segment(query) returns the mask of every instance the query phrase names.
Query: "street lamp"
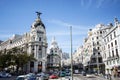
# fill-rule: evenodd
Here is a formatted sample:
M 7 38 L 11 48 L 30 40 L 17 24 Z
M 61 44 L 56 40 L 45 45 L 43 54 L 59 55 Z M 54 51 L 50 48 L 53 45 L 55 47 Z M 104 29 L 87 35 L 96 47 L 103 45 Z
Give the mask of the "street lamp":
M 72 50 L 72 26 L 70 26 L 70 36 L 71 40 L 70 38 L 71 42 L 71 80 L 73 80 L 73 63 Z

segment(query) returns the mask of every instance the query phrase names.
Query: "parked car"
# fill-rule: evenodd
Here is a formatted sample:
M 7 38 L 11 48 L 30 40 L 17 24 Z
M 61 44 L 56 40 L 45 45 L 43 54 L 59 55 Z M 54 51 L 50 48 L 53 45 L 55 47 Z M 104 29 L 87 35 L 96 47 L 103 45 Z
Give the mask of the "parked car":
M 27 75 L 21 75 L 17 77 L 16 80 L 23 80 L 27 79 L 26 76 Z
M 93 74 L 87 74 L 86 77 L 89 78 L 95 78 L 95 75 Z
M 30 73 L 26 75 L 27 80 L 36 80 L 36 75 L 34 73 Z
M 84 71 L 83 71 L 80 73 L 84 76 L 86 76 L 86 72 Z
M 65 77 L 66 76 L 66 72 L 65 71 L 61 71 L 59 74 L 60 77 Z
M 51 79 L 58 79 L 58 76 L 54 74 L 53 74 L 48 77 Z
M 70 76 L 71 75 L 71 71 L 69 70 L 70 71 L 66 71 L 65 75 L 66 73 L 66 76 Z
M 4 72 L 0 72 L 0 77 L 6 78 L 10 78 L 12 75 L 9 73 Z
M 40 78 L 42 80 L 49 80 L 49 74 L 41 72 L 42 73 L 38 73 L 36 76 L 38 80 Z
M 38 73 L 37 72 L 36 77 L 42 77 L 40 76 L 45 75 L 45 73 L 41 72 L 42 73 Z

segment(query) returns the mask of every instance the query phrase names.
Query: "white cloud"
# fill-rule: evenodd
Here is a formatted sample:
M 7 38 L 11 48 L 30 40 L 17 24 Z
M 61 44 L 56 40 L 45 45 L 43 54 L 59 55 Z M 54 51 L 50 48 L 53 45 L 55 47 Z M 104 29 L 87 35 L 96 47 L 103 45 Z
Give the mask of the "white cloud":
M 67 27 L 70 28 L 71 25 L 72 27 L 72 32 L 73 34 L 71 35 L 83 35 L 87 34 L 87 31 L 91 28 L 89 26 L 77 25 L 76 25 L 69 23 L 65 22 L 61 20 L 51 19 L 53 20 L 48 20 L 48 22 L 54 24 L 58 25 L 62 27 Z M 64 30 L 57 30 L 53 32 L 50 32 L 50 31 L 46 34 L 49 36 L 55 36 L 53 35 L 61 36 L 65 36 L 70 35 L 70 31 L 65 31 L 64 28 L 62 29 Z
M 59 46 L 59 47 L 63 49 L 63 51 L 67 49 L 68 52 L 70 49 L 71 44 L 69 43 L 71 43 L 70 40 L 70 29 L 65 29 L 65 27 L 70 28 L 70 26 L 72 26 L 72 30 L 73 44 L 73 50 L 77 49 L 80 45 L 81 46 L 83 40 L 81 39 L 83 39 L 83 35 L 87 35 L 87 31 L 91 28 L 89 26 L 85 26 L 77 25 L 66 22 L 65 22 L 61 20 L 51 19 L 53 20 L 48 20 L 49 23 L 52 23 L 52 25 L 61 26 L 60 27 L 60 29 L 55 29 L 55 31 L 53 26 L 52 26 L 53 30 L 48 32 L 47 31 L 47 35 L 49 38 L 55 36 L 57 37 L 55 38 L 59 40 L 57 41 Z M 62 26 L 64 28 L 61 29 Z
M 53 20 L 48 20 L 49 23 L 51 23 L 63 26 L 68 27 L 72 26 L 72 28 L 77 29 L 84 30 L 88 29 L 88 26 L 78 25 L 76 25 L 62 21 L 63 20 L 51 19 Z
M 70 34 L 70 32 L 56 31 L 58 32 L 49 32 L 48 31 L 47 36 L 69 36 Z M 72 35 L 86 35 L 87 33 L 85 30 L 83 31 L 78 31 L 72 32 Z

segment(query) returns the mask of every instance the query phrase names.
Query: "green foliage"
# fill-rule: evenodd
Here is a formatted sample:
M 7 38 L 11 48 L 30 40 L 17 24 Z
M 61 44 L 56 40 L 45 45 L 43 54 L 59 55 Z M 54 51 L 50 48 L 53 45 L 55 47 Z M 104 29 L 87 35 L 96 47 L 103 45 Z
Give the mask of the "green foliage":
M 27 52 L 24 52 L 20 49 L 22 48 L 18 48 L 17 47 L 13 48 L 9 50 L 0 51 L 0 67 L 3 69 L 12 65 L 16 65 L 19 69 L 20 67 L 23 68 L 23 66 L 29 62 L 30 61 L 36 60 L 33 56 L 28 54 Z

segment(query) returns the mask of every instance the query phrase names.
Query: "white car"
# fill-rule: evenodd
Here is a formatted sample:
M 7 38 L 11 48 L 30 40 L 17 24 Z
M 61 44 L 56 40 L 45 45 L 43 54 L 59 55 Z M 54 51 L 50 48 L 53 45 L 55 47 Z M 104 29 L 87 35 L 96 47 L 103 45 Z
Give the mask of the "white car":
M 89 78 L 95 78 L 95 75 L 93 74 L 87 74 L 86 77 Z
M 21 75 L 17 77 L 16 80 L 27 80 L 26 75 Z

